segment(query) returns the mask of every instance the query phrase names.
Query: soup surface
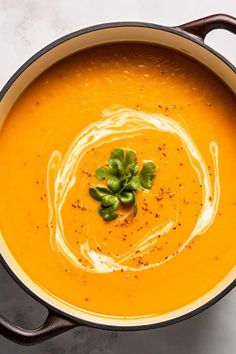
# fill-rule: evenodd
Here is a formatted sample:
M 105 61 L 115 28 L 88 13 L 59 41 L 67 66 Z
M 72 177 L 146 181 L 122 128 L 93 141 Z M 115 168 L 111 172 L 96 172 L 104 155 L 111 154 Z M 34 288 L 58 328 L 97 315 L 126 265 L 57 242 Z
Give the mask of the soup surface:
M 225 86 L 211 73 L 197 63 L 188 58 L 164 48 L 139 44 L 121 44 L 87 50 L 64 60 L 53 66 L 34 81 L 25 91 L 14 105 L 1 129 L 0 148 L 0 226 L 1 234 L 16 260 L 33 281 L 50 293 L 73 306 L 97 313 L 114 316 L 143 316 L 163 314 L 189 304 L 209 291 L 232 270 L 236 263 L 236 244 L 235 240 L 236 218 L 236 166 L 235 162 L 236 142 L 236 107 L 235 98 Z M 106 166 L 113 149 L 123 149 L 124 153 L 135 151 L 140 172 L 145 161 L 152 161 L 156 168 L 156 174 L 152 181 L 152 187 L 132 192 L 137 197 L 137 214 L 134 216 L 134 205 L 126 206 L 121 203 L 117 210 L 118 217 L 106 222 L 99 213 L 100 202 L 90 195 L 89 189 L 98 185 L 107 186 L 107 180 L 98 180 L 95 174 L 97 167 Z

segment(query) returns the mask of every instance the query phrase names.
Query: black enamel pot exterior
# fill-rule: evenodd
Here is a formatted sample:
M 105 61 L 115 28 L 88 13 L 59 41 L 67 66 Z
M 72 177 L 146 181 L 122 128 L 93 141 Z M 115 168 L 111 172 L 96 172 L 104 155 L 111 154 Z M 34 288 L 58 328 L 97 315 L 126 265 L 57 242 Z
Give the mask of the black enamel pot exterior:
M 3 253 L 0 247 L 0 260 L 2 264 L 19 285 L 27 292 L 48 308 L 48 317 L 40 327 L 33 330 L 27 330 L 16 326 L 0 315 L 0 334 L 15 342 L 26 345 L 36 344 L 70 329 L 76 326 L 88 326 L 113 330 L 140 330 L 164 326 L 179 322 L 195 315 L 208 308 L 215 303 L 230 291 L 236 284 L 235 278 L 213 297 L 209 300 L 193 309 L 184 313 L 169 319 L 149 324 L 131 324 L 119 326 L 115 323 L 108 324 L 99 320 L 99 315 L 96 321 L 75 316 L 58 307 L 53 305 L 45 300 L 28 285 L 26 285 L 22 278 L 15 272 Z M 236 34 L 236 19 L 228 15 L 221 14 L 217 14 L 182 25 L 174 27 L 166 27 L 153 24 L 136 22 L 122 22 L 105 24 L 91 27 L 72 33 L 57 40 L 40 51 L 25 63 L 12 77 L 7 83 L 0 93 L 0 100 L 1 104 L 8 99 L 8 93 L 16 88 L 21 77 L 36 62 L 43 62 L 45 56 L 51 52 L 59 49 L 61 45 L 69 43 L 71 39 L 82 38 L 86 34 L 110 30 L 111 33 L 110 42 L 115 42 L 112 39 L 112 29 L 127 29 L 132 28 L 133 31 L 139 31 L 142 29 L 152 29 L 152 32 L 158 31 L 162 33 L 164 38 L 166 34 L 171 34 L 173 38 L 185 39 L 196 47 L 201 47 L 219 62 L 223 65 L 228 68 L 229 73 L 227 75 L 235 79 L 236 68 L 222 56 L 213 50 L 204 43 L 205 36 L 212 30 L 217 29 L 225 29 Z M 25 81 L 25 87 L 31 81 Z M 145 39 L 140 38 L 140 42 L 145 42 Z M 161 44 L 165 45 L 165 38 Z M 101 43 L 98 41 L 97 46 Z M 167 48 L 169 43 L 166 43 Z

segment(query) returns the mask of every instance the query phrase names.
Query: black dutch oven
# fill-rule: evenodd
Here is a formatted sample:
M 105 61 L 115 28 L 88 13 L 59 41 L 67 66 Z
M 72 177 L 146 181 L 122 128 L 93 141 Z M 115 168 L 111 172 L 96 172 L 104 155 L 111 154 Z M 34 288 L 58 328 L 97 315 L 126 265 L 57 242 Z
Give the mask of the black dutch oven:
M 2 124 L 13 104 L 25 88 L 40 74 L 53 64 L 73 53 L 92 47 L 110 43 L 123 42 L 137 42 L 157 44 L 185 53 L 194 59 L 203 64 L 218 76 L 232 91 L 236 94 L 236 68 L 222 56 L 204 43 L 205 36 L 213 29 L 226 29 L 236 34 L 236 18 L 222 14 L 217 14 L 175 27 L 167 27 L 154 24 L 138 22 L 123 22 L 111 23 L 94 26 L 74 32 L 59 39 L 50 44 L 29 59 L 10 79 L 0 93 L 0 124 Z M 0 334 L 12 340 L 25 345 L 38 343 L 77 326 L 86 326 L 114 330 L 140 330 L 154 328 L 169 325 L 183 320 L 195 315 L 208 308 L 229 292 L 236 284 L 236 269 L 232 270 L 214 289 L 191 304 L 180 309 L 163 315 L 141 320 L 141 319 L 126 320 L 117 318 L 111 318 L 87 313 L 69 306 L 54 298 L 36 285 L 22 270 L 12 256 L 3 239 L 0 238 L 0 260 L 3 265 L 20 286 L 41 303 L 48 308 L 48 315 L 44 323 L 38 328 L 31 330 L 24 329 L 16 326 L 0 315 Z

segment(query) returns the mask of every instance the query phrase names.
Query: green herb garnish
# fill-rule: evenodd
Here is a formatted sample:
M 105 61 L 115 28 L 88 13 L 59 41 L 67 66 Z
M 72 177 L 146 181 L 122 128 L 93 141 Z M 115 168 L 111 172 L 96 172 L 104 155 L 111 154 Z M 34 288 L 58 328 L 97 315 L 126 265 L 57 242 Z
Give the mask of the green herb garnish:
M 101 202 L 99 212 L 105 221 L 111 221 L 118 217 L 118 210 L 119 205 L 134 206 L 134 216 L 136 216 L 138 211 L 138 207 L 135 192 L 152 188 L 152 181 L 156 172 L 156 165 L 151 161 L 144 161 L 142 170 L 139 172 L 136 153 L 132 150 L 114 149 L 108 161 L 108 167 L 100 167 L 96 170 L 95 174 L 98 179 L 107 181 L 107 188 L 102 186 L 97 186 L 89 189 L 90 195 L 95 199 Z

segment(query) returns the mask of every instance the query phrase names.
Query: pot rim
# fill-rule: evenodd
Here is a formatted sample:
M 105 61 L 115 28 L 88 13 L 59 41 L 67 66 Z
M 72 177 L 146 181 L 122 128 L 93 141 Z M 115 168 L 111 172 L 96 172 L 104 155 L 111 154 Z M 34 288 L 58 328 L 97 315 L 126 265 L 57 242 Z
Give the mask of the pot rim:
M 0 92 L 0 102 L 2 101 L 9 90 L 24 71 L 37 60 L 52 49 L 67 41 L 85 34 L 105 29 L 120 27 L 141 27 L 155 29 L 165 32 L 169 32 L 194 42 L 209 51 L 221 60 L 231 69 L 233 73 L 236 73 L 236 67 L 227 59 L 225 57 L 209 46 L 202 40 L 196 36 L 183 30 L 179 26 L 170 27 L 147 22 L 131 21 L 123 21 L 121 22 L 110 22 L 91 26 L 72 32 L 55 40 L 41 49 L 28 59 L 11 77 L 5 84 Z M 191 311 L 172 319 L 156 323 L 140 325 L 136 324 L 125 326 L 111 325 L 88 321 L 71 315 L 45 301 L 39 296 L 19 278 L 6 261 L 0 252 L 0 263 L 6 270 L 18 285 L 31 296 L 44 306 L 51 312 L 55 313 L 65 318 L 70 319 L 79 324 L 101 329 L 127 331 L 133 331 L 156 328 L 163 327 L 180 322 L 196 315 L 209 308 L 221 299 L 233 289 L 236 285 L 236 279 L 231 282 L 226 288 L 204 304 Z

